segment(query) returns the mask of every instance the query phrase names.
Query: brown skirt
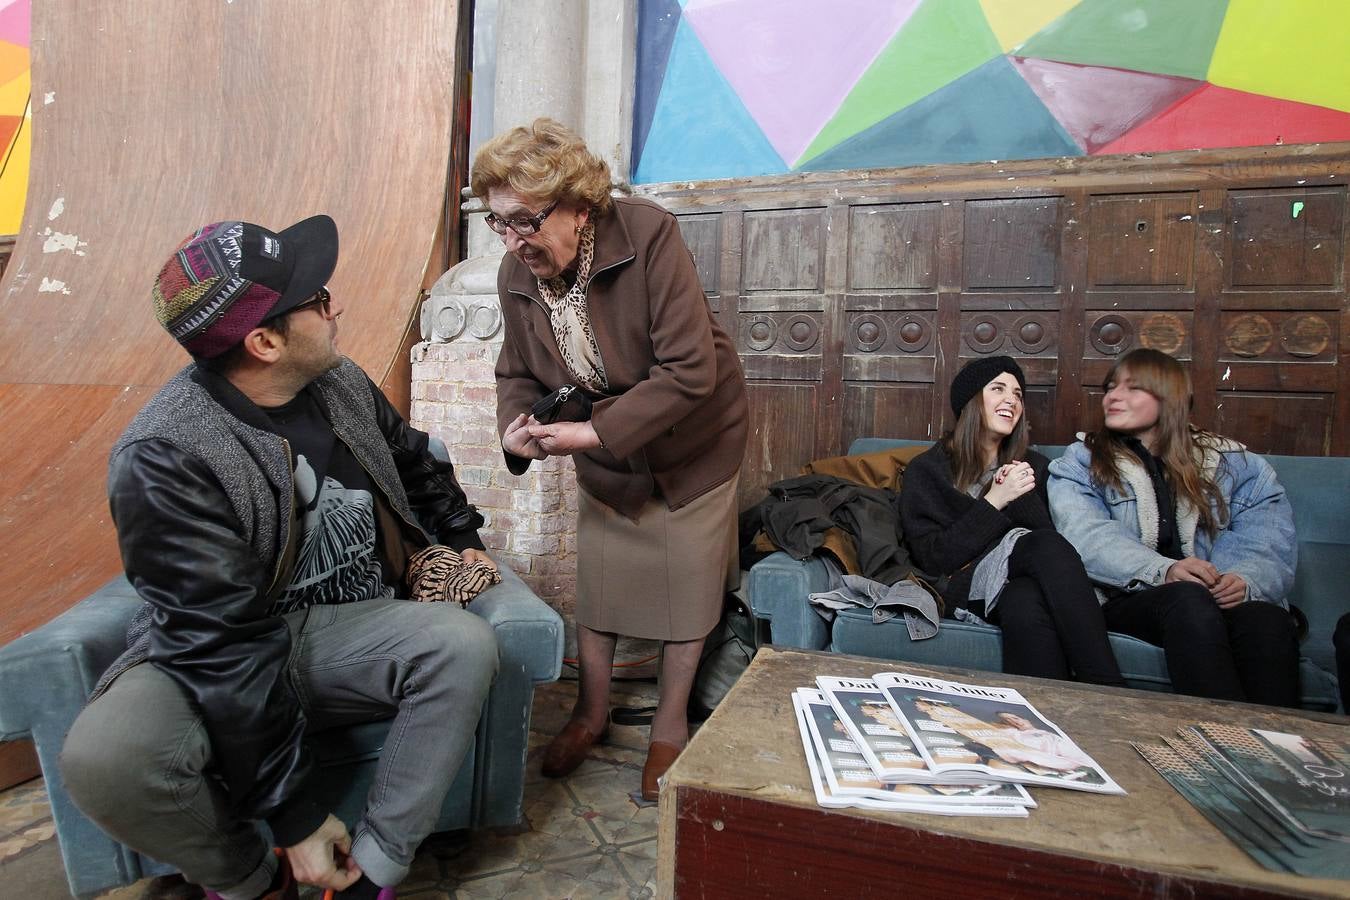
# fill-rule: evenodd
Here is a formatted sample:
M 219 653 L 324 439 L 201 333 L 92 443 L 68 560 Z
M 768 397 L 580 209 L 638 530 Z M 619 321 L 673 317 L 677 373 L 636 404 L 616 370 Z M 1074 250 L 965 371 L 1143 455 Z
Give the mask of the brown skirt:
M 665 641 L 686 641 L 704 638 L 720 619 L 725 592 L 736 588 L 739 578 L 736 504 L 738 475 L 673 512 L 660 497 L 651 499 L 644 506 L 636 523 L 578 488 L 578 571 L 576 623 L 597 631 Z

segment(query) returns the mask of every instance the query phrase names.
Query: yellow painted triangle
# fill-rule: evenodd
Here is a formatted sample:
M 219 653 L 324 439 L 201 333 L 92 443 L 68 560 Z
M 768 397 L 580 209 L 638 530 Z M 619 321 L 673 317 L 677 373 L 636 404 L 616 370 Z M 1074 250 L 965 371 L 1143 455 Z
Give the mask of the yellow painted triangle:
M 31 153 L 31 140 L 32 126 L 31 115 L 27 115 L 9 152 L 4 171 L 0 175 L 0 235 L 18 234 L 21 226 L 27 193 Z
M 1004 52 L 1012 53 L 1034 34 L 1040 31 L 1077 4 L 1080 0 L 980 0 L 986 19 Z
M 28 105 L 31 86 L 31 70 L 25 70 L 21 75 L 0 86 L 0 115 L 22 115 Z
M 1350 112 L 1350 55 L 1345 52 L 1350 43 L 1350 23 L 1344 0 L 1282 0 L 1277 4 L 1252 0 L 1231 0 L 1208 70 L 1208 80 L 1218 86 Z

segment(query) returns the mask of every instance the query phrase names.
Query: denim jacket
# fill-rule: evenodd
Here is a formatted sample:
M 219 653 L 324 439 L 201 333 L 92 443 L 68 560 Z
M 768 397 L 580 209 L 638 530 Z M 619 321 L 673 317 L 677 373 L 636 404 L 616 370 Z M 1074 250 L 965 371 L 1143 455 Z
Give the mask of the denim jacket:
M 1158 518 L 1157 499 L 1150 480 L 1138 458 L 1121 457 L 1122 490 L 1097 484 L 1091 478 L 1089 450 L 1081 440 L 1069 446 L 1061 457 L 1049 463 L 1049 500 L 1055 527 L 1078 549 L 1089 577 L 1100 586 L 1130 591 L 1161 585 L 1174 560 L 1157 552 Z M 1291 506 L 1270 464 L 1232 440 L 1221 439 L 1217 449 L 1206 449 L 1201 464 L 1206 474 L 1215 479 L 1228 506 L 1228 519 L 1214 537 L 1198 527 L 1198 513 L 1186 500 L 1178 498 L 1177 523 L 1184 554 L 1211 561 L 1220 572 L 1239 574 L 1249 587 L 1247 599 L 1268 602 L 1287 608 L 1296 566 L 1297 546 Z

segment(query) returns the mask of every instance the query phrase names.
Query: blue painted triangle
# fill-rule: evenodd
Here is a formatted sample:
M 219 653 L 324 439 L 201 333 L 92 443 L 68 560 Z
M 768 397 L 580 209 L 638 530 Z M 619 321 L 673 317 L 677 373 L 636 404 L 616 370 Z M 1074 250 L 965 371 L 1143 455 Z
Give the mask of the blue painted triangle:
M 634 183 L 738 177 L 782 173 L 788 169 L 688 25 L 680 21 L 648 135 L 633 175 Z
M 648 0 L 639 5 L 639 14 L 636 59 L 637 74 L 634 107 L 633 159 L 641 158 L 660 94 L 672 47 L 681 17 L 681 5 L 675 0 Z
M 1022 159 L 1084 154 L 1079 147 L 1013 68 L 1005 56 L 999 56 L 807 162 L 800 169 L 814 171 L 888 167 L 920 164 L 970 162 L 994 159 Z

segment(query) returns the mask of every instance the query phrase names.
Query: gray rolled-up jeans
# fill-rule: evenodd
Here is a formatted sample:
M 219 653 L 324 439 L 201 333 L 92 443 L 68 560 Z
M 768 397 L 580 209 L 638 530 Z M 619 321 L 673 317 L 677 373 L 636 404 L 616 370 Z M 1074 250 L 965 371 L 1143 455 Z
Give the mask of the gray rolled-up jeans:
M 293 638 L 288 667 L 310 731 L 394 716 L 362 818 L 353 832 L 352 857 L 376 884 L 395 885 L 405 877 L 417 847 L 430 831 L 469 746 L 498 663 L 493 630 L 483 619 L 452 604 L 376 600 L 318 607 L 285 616 Z M 232 900 L 256 897 L 267 889 L 277 864 L 256 823 L 231 817 L 227 792 L 211 773 L 214 754 L 228 749 L 211 747 L 200 714 L 174 682 L 151 664 L 141 663 L 123 674 L 77 718 L 65 742 L 60 766 L 69 792 L 79 809 L 117 840 L 157 860 L 176 866 L 187 879 Z

